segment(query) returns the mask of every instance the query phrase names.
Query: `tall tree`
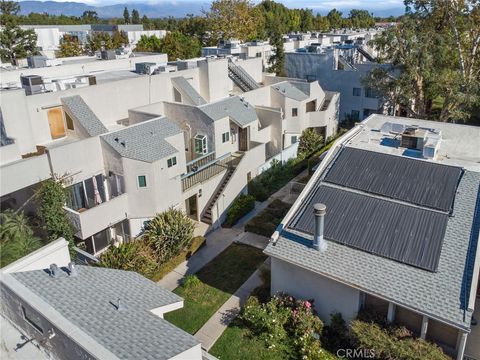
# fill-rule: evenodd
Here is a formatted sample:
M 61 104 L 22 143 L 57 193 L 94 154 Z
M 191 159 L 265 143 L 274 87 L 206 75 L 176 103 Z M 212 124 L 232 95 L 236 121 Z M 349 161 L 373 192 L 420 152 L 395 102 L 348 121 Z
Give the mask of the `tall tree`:
M 342 26 L 342 13 L 334 8 L 326 16 L 329 22 L 330 27 L 336 29 L 341 28 Z
M 34 55 L 36 52 L 36 44 L 37 36 L 33 30 L 24 30 L 19 27 L 18 22 L 18 13 L 20 10 L 20 5 L 14 1 L 0 0 L 0 9 L 1 13 L 0 18 L 0 24 L 4 27 L 0 32 L 0 55 L 3 60 L 9 61 L 12 65 L 16 65 L 18 58 L 23 58 L 29 55 Z
M 81 17 L 84 23 L 91 24 L 97 23 L 99 22 L 99 18 L 97 13 L 96 11 L 88 10 L 89 11 L 84 11 Z
M 79 56 L 83 54 L 83 50 L 82 46 L 78 40 L 78 38 L 72 36 L 65 34 L 67 35 L 64 35 L 61 41 L 59 49 L 57 53 L 57 57 L 68 57 Z
M 221 39 L 237 39 L 243 41 L 254 38 L 257 32 L 257 26 L 253 12 L 253 4 L 248 0 L 214 0 L 211 5 L 210 11 L 205 12 L 206 17 L 209 22 L 209 25 L 213 40 L 217 41 Z
M 132 24 L 140 24 L 140 17 L 139 12 L 135 9 L 133 9 L 131 15 L 131 20 Z
M 130 22 L 130 14 L 127 8 L 128 7 L 125 7 L 123 12 L 124 24 L 129 24 Z
M 351 26 L 355 28 L 369 28 L 375 25 L 375 21 L 373 17 L 367 10 L 352 9 L 349 14 L 349 18 L 351 22 Z
M 475 110 L 480 101 L 480 13 L 480 5 L 477 0 L 454 1 L 442 1 L 412 0 L 407 2 L 407 13 L 397 26 L 383 32 L 373 43 L 382 55 L 380 60 L 391 63 L 394 67 L 394 72 L 376 69 L 365 80 L 366 85 L 375 89 L 392 104 L 398 105 L 406 112 L 407 116 L 445 121 L 470 121 L 475 115 Z
M 199 41 L 195 38 L 190 37 L 183 34 L 177 31 L 168 33 L 161 41 L 158 51 L 164 53 L 168 54 L 168 60 L 173 61 L 179 59 L 187 59 L 196 57 L 200 55 L 201 51 L 201 45 Z
M 278 76 L 282 77 L 286 76 L 285 71 L 285 59 L 284 48 L 283 35 L 277 32 L 273 34 L 270 38 L 270 44 L 275 48 L 274 54 L 270 57 L 269 62 L 270 66 L 269 71 L 274 73 Z

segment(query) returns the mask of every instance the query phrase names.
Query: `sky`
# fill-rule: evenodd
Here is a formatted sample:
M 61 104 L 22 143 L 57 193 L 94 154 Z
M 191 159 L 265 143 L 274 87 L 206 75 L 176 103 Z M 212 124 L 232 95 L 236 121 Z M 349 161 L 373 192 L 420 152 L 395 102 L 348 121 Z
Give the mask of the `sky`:
M 310 8 L 315 13 L 319 12 L 325 14 L 332 9 L 335 8 L 346 13 L 351 9 L 365 9 L 376 14 L 380 14 L 392 12 L 392 8 L 396 15 L 403 13 L 404 7 L 403 0 L 319 0 L 274 0 L 281 3 L 290 8 Z M 173 3 L 179 4 L 187 2 L 207 3 L 211 0 L 53 0 L 62 2 L 71 1 L 80 2 L 96 6 L 109 5 L 121 3 L 146 3 L 150 4 Z M 255 4 L 261 1 L 259 0 L 254 0 Z

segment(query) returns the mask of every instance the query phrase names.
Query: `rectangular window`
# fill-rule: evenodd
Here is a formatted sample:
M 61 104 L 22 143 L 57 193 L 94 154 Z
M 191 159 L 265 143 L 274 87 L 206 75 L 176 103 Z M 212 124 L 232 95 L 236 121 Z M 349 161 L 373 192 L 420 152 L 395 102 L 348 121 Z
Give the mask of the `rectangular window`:
M 360 116 L 360 112 L 357 110 L 352 110 L 351 115 L 353 121 L 358 121 Z
M 74 129 L 73 119 L 68 115 L 69 114 L 65 112 L 65 117 L 66 121 L 67 129 L 71 130 L 75 130 Z
M 177 164 L 177 162 L 176 157 L 172 157 L 172 158 L 167 159 L 167 163 L 168 167 L 169 168 Z
M 194 145 L 195 153 L 199 155 L 202 155 L 207 154 L 208 150 L 207 149 L 207 137 L 204 135 L 199 135 L 201 134 L 194 136 Z
M 361 96 L 361 88 L 355 88 L 354 86 L 353 91 L 353 96 Z
M 138 186 L 141 188 L 143 188 L 147 186 L 146 180 L 146 176 L 138 176 Z
M 22 306 L 22 310 L 24 318 L 24 319 L 38 331 L 43 334 L 43 330 L 41 326 L 41 321 L 39 315 L 28 309 Z
M 222 143 L 224 143 L 228 142 L 230 137 L 230 133 L 228 132 L 224 133 L 222 135 Z
M 377 92 L 374 89 L 370 88 L 366 88 L 365 91 L 365 97 L 370 98 L 377 98 L 378 96 Z
M 298 139 L 297 141 L 297 136 L 291 136 L 291 144 L 293 144 L 297 143 Z
M 298 108 L 292 108 L 292 117 L 297 117 L 298 115 Z

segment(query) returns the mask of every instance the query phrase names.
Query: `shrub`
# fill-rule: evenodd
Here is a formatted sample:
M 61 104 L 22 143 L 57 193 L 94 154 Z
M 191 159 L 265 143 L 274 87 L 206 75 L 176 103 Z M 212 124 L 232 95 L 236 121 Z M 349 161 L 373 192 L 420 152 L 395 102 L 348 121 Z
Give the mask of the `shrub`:
M 159 263 L 164 263 L 184 250 L 189 246 L 193 238 L 194 228 L 194 223 L 185 213 L 177 209 L 170 208 L 170 209 L 157 215 L 145 225 L 143 236 L 150 245 L 155 251 Z
M 263 340 L 268 348 L 281 348 L 287 352 L 290 348 L 292 358 L 315 359 L 325 359 L 333 357 L 321 348 L 321 344 L 319 340 L 319 336 L 322 332 L 323 324 L 313 310 L 313 301 L 308 301 L 298 300 L 291 296 L 285 295 L 273 296 L 269 302 L 261 304 L 256 297 L 250 297 L 245 306 L 241 318 L 253 333 Z
M 384 328 L 378 324 L 373 322 L 366 322 L 357 319 L 351 322 L 350 332 L 353 344 L 359 348 L 368 349 L 373 349 L 377 359 L 416 360 L 444 360 L 449 359 L 438 346 L 419 338 L 414 338 L 410 332 L 404 327 L 392 326 Z
M 101 255 L 99 266 L 137 272 L 146 277 L 151 277 L 156 270 L 158 265 L 155 254 L 148 243 L 143 239 L 139 239 L 126 243 L 120 244 L 118 247 L 112 246 Z
M 186 276 L 183 282 L 183 287 L 186 289 L 196 288 L 197 286 L 201 284 L 201 282 L 196 275 L 192 274 Z
M 298 149 L 298 154 L 300 158 L 304 158 L 308 157 L 313 153 L 319 149 L 324 145 L 324 139 L 322 135 L 318 131 L 313 128 L 304 129 L 300 138 L 300 141 Z
M 273 233 L 281 221 L 288 211 L 290 207 L 290 205 L 278 199 L 275 199 L 263 210 L 256 216 L 249 221 L 245 226 L 245 231 L 252 232 L 263 236 L 270 237 Z
M 44 229 L 47 233 L 47 238 L 49 242 L 62 237 L 69 243 L 69 248 L 72 259 L 76 259 L 76 253 L 74 249 L 74 230 L 63 208 L 67 198 L 67 193 L 61 181 L 54 177 L 43 182 L 36 196 L 39 203 L 37 212 Z
M 348 330 L 347 325 L 341 314 L 342 313 L 332 313 L 331 316 L 330 325 L 324 327 L 322 335 L 322 343 L 325 347 L 325 348 L 334 353 L 336 353 L 338 349 L 344 349 L 352 347 L 349 340 L 348 335 Z
M 227 216 L 223 226 L 228 227 L 232 226 L 240 219 L 255 208 L 255 198 L 250 195 L 240 195 L 233 201 L 231 206 L 227 211 Z

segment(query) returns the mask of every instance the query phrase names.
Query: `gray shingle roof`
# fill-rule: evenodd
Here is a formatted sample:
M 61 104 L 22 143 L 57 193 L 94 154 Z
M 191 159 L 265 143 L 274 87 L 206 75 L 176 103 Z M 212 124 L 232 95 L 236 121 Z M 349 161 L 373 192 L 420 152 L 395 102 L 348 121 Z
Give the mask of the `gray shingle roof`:
M 134 272 L 86 266 L 77 266 L 78 272 L 77 277 L 70 277 L 61 271 L 61 277 L 54 279 L 45 271 L 39 270 L 10 274 L 18 281 L 60 313 L 66 319 L 96 340 L 102 346 L 122 359 L 168 359 L 199 344 L 195 338 L 150 312 L 153 309 L 181 301 L 181 298 L 140 275 Z M 115 307 L 119 298 L 126 310 L 118 311 Z
M 252 105 L 237 96 L 235 96 L 197 107 L 214 121 L 219 120 L 228 116 L 234 122 L 241 127 L 243 127 L 258 119 L 257 115 Z
M 283 230 L 275 245 L 269 244 L 264 252 L 269 255 L 297 265 L 309 270 L 351 285 L 364 291 L 390 300 L 398 304 L 415 310 L 463 329 L 470 329 L 471 312 L 467 310 L 469 293 L 471 285 L 472 265 L 476 252 L 480 218 L 480 173 L 466 171 L 458 185 L 454 202 L 453 216 L 448 218 L 444 239 L 436 272 L 430 272 L 327 240 L 328 246 L 324 252 L 314 250 L 311 246 L 313 236 L 291 229 Z
M 108 130 L 79 95 L 74 96 L 61 98 L 62 103 L 64 107 L 68 114 L 78 121 L 86 131 L 89 136 L 97 136 L 104 133 L 108 132 Z
M 179 76 L 181 77 L 175 77 L 171 79 L 173 84 L 176 89 L 182 93 L 182 95 L 187 96 L 190 101 L 191 101 L 193 105 L 202 105 L 207 103 L 206 101 L 195 89 L 183 76 Z
M 107 134 L 102 137 L 109 145 L 123 157 L 148 162 L 153 162 L 174 154 L 179 152 L 165 139 L 171 136 L 181 133 L 183 131 L 166 117 L 162 117 L 137 124 L 118 131 L 112 132 Z
M 301 82 L 291 82 L 285 81 L 287 82 L 282 82 L 272 85 L 272 88 L 284 96 L 298 101 L 302 101 L 308 99 L 310 91 L 309 90 L 309 84 Z

